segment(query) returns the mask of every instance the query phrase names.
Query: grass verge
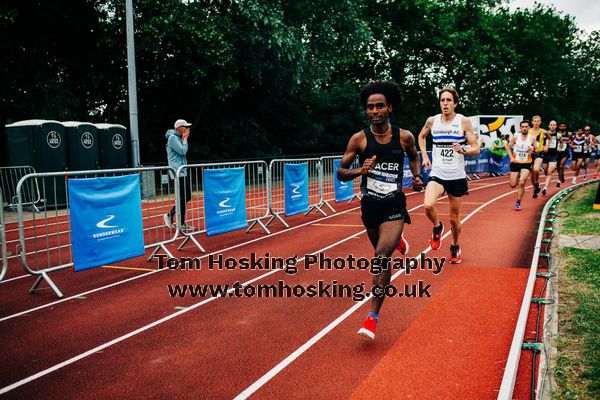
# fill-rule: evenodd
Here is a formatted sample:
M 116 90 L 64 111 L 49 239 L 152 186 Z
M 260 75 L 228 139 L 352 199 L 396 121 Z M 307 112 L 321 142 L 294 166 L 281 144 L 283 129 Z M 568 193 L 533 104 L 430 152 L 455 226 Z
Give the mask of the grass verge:
M 557 355 L 554 361 L 554 376 L 556 384 L 553 399 L 600 399 L 600 250 L 587 250 L 567 247 L 556 251 L 555 255 L 560 260 L 557 284 L 559 295 L 558 313 L 559 317 L 559 332 L 556 343 L 557 347 Z M 600 220 L 598 211 L 592 211 L 596 189 L 595 185 L 571 196 L 561 207 L 561 211 L 567 211 L 568 215 L 561 212 L 561 234 L 591 235 L 600 233 Z
M 562 223 L 560 233 L 570 235 L 588 235 L 600 233 L 600 211 L 593 209 L 597 187 L 595 183 L 575 192 L 560 208 L 561 212 L 561 217 Z

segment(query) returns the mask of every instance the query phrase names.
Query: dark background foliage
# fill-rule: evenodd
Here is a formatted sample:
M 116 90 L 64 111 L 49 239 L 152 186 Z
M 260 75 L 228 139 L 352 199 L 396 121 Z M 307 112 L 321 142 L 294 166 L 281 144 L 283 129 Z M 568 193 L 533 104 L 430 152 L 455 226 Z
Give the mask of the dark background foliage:
M 141 161 L 145 164 L 164 163 L 164 133 L 178 117 L 193 122 L 188 160 L 193 162 L 342 152 L 349 136 L 367 123 L 357 99 L 361 85 L 373 79 L 393 79 L 402 87 L 403 103 L 395 112 L 395 123 L 417 134 L 428 115 L 438 113 L 437 90 L 444 86 L 455 86 L 461 95 L 460 113 L 467 114 L 540 114 L 545 122 L 555 119 L 568 121 L 572 128 L 587 123 L 599 130 L 600 104 L 594 100 L 600 96 L 600 31 L 583 36 L 572 18 L 540 4 L 531 10 L 509 11 L 502 1 L 488 0 L 315 0 L 308 2 L 281 0 L 194 1 L 190 0 L 135 0 L 134 8 Z M 6 0 L 0 6 L 0 50 L 1 54 L 0 119 L 5 123 L 26 119 L 75 120 L 129 124 L 124 0 Z

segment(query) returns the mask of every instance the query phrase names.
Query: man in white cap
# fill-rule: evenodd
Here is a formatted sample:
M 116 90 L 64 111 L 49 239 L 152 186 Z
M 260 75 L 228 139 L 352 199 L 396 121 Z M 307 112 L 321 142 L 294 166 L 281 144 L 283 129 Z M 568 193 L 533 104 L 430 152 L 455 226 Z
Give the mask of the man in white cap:
M 166 149 L 169 166 L 176 170 L 180 167 L 187 164 L 186 156 L 188 149 L 188 139 L 190 132 L 190 127 L 192 125 L 183 119 L 178 119 L 174 124 L 174 129 L 169 129 L 165 135 L 167 139 Z M 187 173 L 187 169 L 184 167 L 179 175 L 179 188 L 181 215 L 181 219 L 179 225 L 180 230 L 193 230 L 193 228 L 185 223 L 186 207 L 186 203 L 191 200 L 191 183 L 186 181 Z M 173 228 L 173 217 L 177 211 L 174 205 L 170 211 L 163 216 L 165 224 L 168 228 Z

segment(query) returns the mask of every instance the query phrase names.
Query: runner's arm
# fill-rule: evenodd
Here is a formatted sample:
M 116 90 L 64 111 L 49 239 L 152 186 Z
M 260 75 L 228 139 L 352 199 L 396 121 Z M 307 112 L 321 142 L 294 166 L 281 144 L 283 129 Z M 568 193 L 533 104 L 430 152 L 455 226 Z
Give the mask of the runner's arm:
M 400 136 L 401 144 L 407 154 L 409 167 L 413 176 L 413 188 L 416 192 L 422 190 L 423 186 L 423 181 L 421 173 L 421 167 L 419 158 L 418 153 L 415 146 L 415 140 L 413 135 L 410 131 L 404 130 L 400 130 Z
M 512 149 L 516 141 L 516 137 L 514 135 L 509 142 L 507 144 L 505 148 L 510 158 L 510 161 L 511 163 L 515 161 L 515 157 L 513 151 L 512 153 Z
M 418 138 L 419 148 L 421 152 L 421 157 L 423 161 L 422 164 L 424 167 L 431 168 L 431 162 L 427 154 L 426 143 L 426 137 L 430 134 L 433 123 L 434 117 L 432 116 L 427 119 L 427 120 L 420 132 Z
M 345 152 L 340 163 L 337 173 L 337 178 L 341 181 L 348 181 L 360 176 L 366 174 L 368 170 L 374 167 L 375 161 L 375 157 L 365 160 L 362 168 L 354 169 L 349 169 L 353 163 L 358 153 L 361 149 L 361 144 L 365 138 L 363 132 L 358 132 L 351 137 L 349 141 Z
M 462 118 L 462 128 L 465 133 L 465 135 L 467 142 L 471 147 L 469 150 L 465 150 L 465 149 L 461 147 L 460 154 L 466 155 L 475 156 L 480 154 L 480 149 L 477 138 L 475 135 L 471 120 L 468 118 Z

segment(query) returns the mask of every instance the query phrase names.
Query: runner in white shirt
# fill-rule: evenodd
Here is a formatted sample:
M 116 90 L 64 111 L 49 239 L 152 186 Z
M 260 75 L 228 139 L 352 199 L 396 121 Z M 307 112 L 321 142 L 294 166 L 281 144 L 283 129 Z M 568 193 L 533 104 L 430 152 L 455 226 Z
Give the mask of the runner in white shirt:
M 532 167 L 532 156 L 534 139 L 528 132 L 530 128 L 530 124 L 528 120 L 523 120 L 520 124 L 520 133 L 516 134 L 505 147 L 510 158 L 510 187 L 515 188 L 518 184 L 517 199 L 514 208 L 515 211 L 522 211 L 521 203 L 525 190 L 526 181 Z
M 583 180 L 587 180 L 587 172 L 590 161 L 592 154 L 595 142 L 595 137 L 591 133 L 591 128 L 588 124 L 584 128 L 584 136 L 585 140 L 584 151 L 583 165 L 582 166 L 584 175 Z
M 544 186 L 541 192 L 544 197 L 547 193 L 548 187 L 551 181 L 551 175 L 556 170 L 558 159 L 558 150 L 561 139 L 561 132 L 557 130 L 557 123 L 555 120 L 551 120 L 549 124 L 549 129 L 547 132 L 547 141 L 544 149 L 543 162 L 543 167 L 546 177 Z
M 584 158 L 585 138 L 583 134 L 583 129 L 579 128 L 576 132 L 571 138 L 570 146 L 572 150 L 572 167 L 575 174 L 572 180 L 572 184 L 577 184 L 577 177 L 578 177 L 583 164 Z
M 559 178 L 556 183 L 556 187 L 559 188 L 561 187 L 561 183 L 565 182 L 564 176 L 565 166 L 566 162 L 570 156 L 569 148 L 569 144 L 571 139 L 572 133 L 567 130 L 567 124 L 564 122 L 560 122 L 558 126 L 559 130 L 560 137 L 558 148 L 558 159 L 557 166 Z
M 444 228 L 438 217 L 436 202 L 444 193 L 448 193 L 449 203 L 449 217 L 452 230 L 452 238 L 450 263 L 461 263 L 461 253 L 459 245 L 459 238 L 461 230 L 460 213 L 462 198 L 468 191 L 465 169 L 464 155 L 478 155 L 480 150 L 470 119 L 456 113 L 455 109 L 458 104 L 458 92 L 452 88 L 443 88 L 439 93 L 439 100 L 442 113 L 428 118 L 419 135 L 419 142 L 424 168 L 432 168 L 425 194 L 424 205 L 426 214 L 433 224 L 434 228 L 430 243 L 433 250 L 439 249 Z M 431 132 L 433 139 L 433 163 L 429 158 L 426 151 L 426 138 Z

